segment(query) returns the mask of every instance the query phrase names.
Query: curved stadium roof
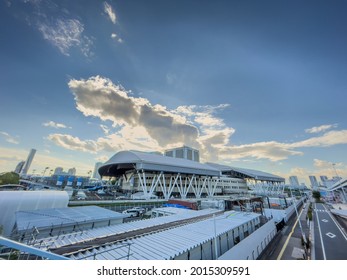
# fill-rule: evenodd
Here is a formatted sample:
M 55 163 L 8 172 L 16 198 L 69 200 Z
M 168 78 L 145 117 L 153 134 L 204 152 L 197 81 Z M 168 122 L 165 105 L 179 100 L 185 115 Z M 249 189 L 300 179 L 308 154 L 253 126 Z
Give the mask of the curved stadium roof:
M 192 174 L 206 176 L 220 176 L 220 171 L 212 166 L 194 161 L 179 158 L 175 158 L 156 154 L 134 151 L 121 151 L 112 156 L 107 162 L 98 169 L 100 175 L 114 177 L 123 174 L 128 170 L 136 169 L 137 170 L 153 171 L 169 173 L 173 173 Z
M 209 163 L 207 164 L 219 170 L 223 174 L 227 174 L 232 176 L 233 177 L 252 178 L 256 180 L 266 181 L 279 182 L 283 182 L 286 180 L 285 179 L 279 176 L 264 172 L 256 170 L 241 168 L 232 167 L 213 163 Z

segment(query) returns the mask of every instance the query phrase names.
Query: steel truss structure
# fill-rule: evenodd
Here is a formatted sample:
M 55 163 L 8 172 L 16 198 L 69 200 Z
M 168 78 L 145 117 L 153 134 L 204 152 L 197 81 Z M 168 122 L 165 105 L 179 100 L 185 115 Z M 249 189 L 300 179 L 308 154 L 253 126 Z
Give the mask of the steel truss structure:
M 165 199 L 169 199 L 176 187 L 182 199 L 183 198 L 187 198 L 188 193 L 193 192 L 196 198 L 201 198 L 203 192 L 207 193 L 207 197 L 213 197 L 220 179 L 209 176 L 198 176 L 194 174 L 189 175 L 178 173 L 174 175 L 165 176 L 164 172 L 162 171 L 158 174 L 154 174 L 154 177 L 151 181 L 150 185 L 148 187 L 146 176 L 146 171 L 142 170 L 143 171 L 136 170 L 136 173 L 139 179 L 139 184 L 146 198 L 150 198 L 154 193 L 158 187 L 163 194 Z

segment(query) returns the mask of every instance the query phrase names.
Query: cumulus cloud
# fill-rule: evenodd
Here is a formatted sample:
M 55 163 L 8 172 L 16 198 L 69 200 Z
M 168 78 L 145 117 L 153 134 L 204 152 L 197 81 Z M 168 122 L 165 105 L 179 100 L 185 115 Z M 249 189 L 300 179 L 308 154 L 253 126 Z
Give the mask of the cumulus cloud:
M 108 120 L 113 122 L 114 126 L 129 126 L 133 127 L 138 126 L 143 127 L 150 136 L 152 138 L 157 141 L 160 146 L 164 147 L 172 143 L 188 144 L 191 145 L 195 143 L 199 133 L 197 127 L 182 121 L 180 117 L 166 109 L 165 107 L 157 105 L 152 105 L 146 98 L 135 97 L 129 96 L 129 92 L 125 91 L 121 86 L 113 84 L 110 80 L 98 76 L 92 77 L 87 80 L 70 80 L 69 86 L 75 98 L 77 109 L 82 112 L 85 116 L 91 116 L 98 117 L 104 121 Z
M 281 161 L 293 156 L 303 156 L 302 148 L 313 147 L 326 147 L 339 144 L 347 144 L 347 130 L 332 130 L 322 135 L 291 143 L 283 143 L 275 141 L 259 142 L 240 145 L 234 145 L 231 140 L 235 132 L 234 128 L 226 124 L 224 119 L 218 117 L 219 112 L 229 108 L 231 104 L 222 104 L 215 106 L 181 106 L 171 110 L 159 104 L 152 105 L 148 99 L 140 97 L 134 97 L 120 85 L 116 85 L 106 78 L 98 76 L 79 80 L 73 79 L 69 81 L 68 85 L 74 97 L 76 104 L 76 108 L 86 116 L 96 117 L 103 121 L 111 121 L 113 133 L 108 126 L 101 124 L 100 128 L 104 131 L 104 136 L 93 140 L 82 140 L 71 135 L 63 134 L 50 134 L 49 139 L 58 145 L 68 149 L 84 151 L 92 153 L 103 152 L 113 153 L 125 149 L 132 149 L 150 151 L 161 151 L 181 145 L 188 145 L 200 150 L 202 161 L 223 161 L 261 159 L 265 159 L 275 162 Z
M 46 138 L 51 141 L 57 145 L 70 150 L 74 150 L 86 152 L 95 153 L 99 150 L 96 142 L 92 140 L 82 140 L 77 137 L 72 136 L 67 134 L 51 134 Z
M 290 156 L 303 155 L 303 152 L 293 150 L 288 144 L 276 142 L 277 141 L 270 141 L 266 142 L 259 142 L 250 144 L 238 145 L 233 145 L 225 148 L 223 153 L 221 153 L 221 158 L 239 159 L 246 158 L 267 159 L 271 161 L 278 161 L 286 159 Z
M 327 147 L 340 144 L 347 144 L 347 130 L 343 130 L 337 131 L 338 130 L 335 130 L 324 133 L 322 136 L 314 137 L 301 141 L 296 142 L 290 145 L 290 146 L 294 148 L 311 147 Z
M 54 122 L 55 121 L 49 121 L 42 124 L 42 125 L 46 127 L 52 127 L 57 129 L 64 128 L 70 128 L 71 130 L 71 127 L 69 127 L 63 124 Z
M 114 153 L 120 150 L 140 150 L 151 151 L 158 150 L 161 148 L 156 141 L 151 138 L 151 137 L 143 127 L 137 126 L 133 127 L 125 126 L 117 132 L 112 134 L 107 135 L 104 137 L 100 137 L 95 140 L 82 140 L 78 137 L 66 134 L 49 134 L 48 139 L 57 145 L 70 150 L 81 151 L 90 153 L 94 154 L 102 151 L 107 152 Z
M 111 5 L 106 2 L 104 2 L 104 11 L 108 16 L 112 23 L 115 24 L 116 22 L 116 15 Z
M 75 19 L 65 19 L 59 18 L 52 23 L 45 21 L 38 23 L 38 29 L 42 34 L 44 38 L 48 41 L 54 46 L 58 48 L 63 55 L 70 56 L 70 49 L 73 47 L 78 47 L 85 56 L 87 57 L 92 55 L 91 46 L 93 45 L 93 41 L 87 36 L 83 34 L 84 30 L 84 26 L 79 20 Z
M 310 133 L 318 133 L 323 132 L 330 129 L 338 127 L 337 126 L 337 124 L 331 124 L 329 125 L 323 125 L 315 127 L 310 128 L 305 130 L 305 132 Z
M 344 167 L 343 163 L 337 163 L 324 160 L 316 159 L 314 159 L 314 167 L 315 167 L 319 169 L 331 169 L 333 170 L 335 168 L 342 168 Z
M 17 138 L 17 137 L 12 136 L 8 133 L 6 132 L 0 131 L 0 135 L 4 138 L 6 142 L 13 144 L 19 144 L 19 142 Z

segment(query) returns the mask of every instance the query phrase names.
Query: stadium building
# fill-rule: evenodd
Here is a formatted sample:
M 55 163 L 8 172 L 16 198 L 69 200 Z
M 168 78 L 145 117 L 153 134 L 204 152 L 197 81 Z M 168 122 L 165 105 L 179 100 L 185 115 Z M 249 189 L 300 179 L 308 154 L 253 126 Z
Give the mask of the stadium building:
M 237 168 L 221 165 L 209 163 L 205 164 L 191 160 L 135 151 L 122 151 L 117 153 L 101 166 L 98 170 L 101 177 L 115 178 L 117 183 L 124 192 L 132 193 L 143 192 L 145 198 L 149 198 L 155 195 L 167 199 L 173 196 L 182 198 L 193 197 L 198 198 L 237 193 L 246 193 L 251 185 L 258 184 L 263 186 L 278 187 L 284 187 L 284 178 L 264 172 L 254 170 Z

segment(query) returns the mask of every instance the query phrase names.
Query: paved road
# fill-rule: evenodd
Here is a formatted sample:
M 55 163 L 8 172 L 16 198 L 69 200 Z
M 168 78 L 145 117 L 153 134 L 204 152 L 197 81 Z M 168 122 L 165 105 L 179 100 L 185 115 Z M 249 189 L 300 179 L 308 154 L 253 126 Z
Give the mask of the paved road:
M 343 231 L 341 227 L 336 221 L 336 220 L 330 212 L 328 207 L 323 204 L 319 203 L 314 203 L 314 214 L 314 253 L 312 258 L 318 260 L 347 260 L 347 236 Z

